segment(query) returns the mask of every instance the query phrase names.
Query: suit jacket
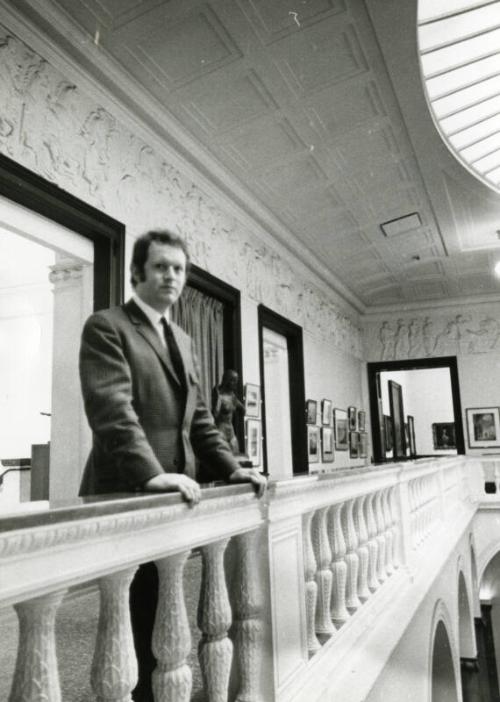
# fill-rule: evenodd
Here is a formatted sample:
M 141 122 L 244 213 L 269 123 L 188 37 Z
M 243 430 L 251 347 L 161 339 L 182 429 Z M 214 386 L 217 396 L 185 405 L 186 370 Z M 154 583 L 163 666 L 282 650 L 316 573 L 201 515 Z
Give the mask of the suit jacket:
M 185 379 L 178 379 L 169 355 L 148 319 L 132 300 L 122 306 L 97 312 L 88 319 L 83 329 L 80 356 L 80 375 L 85 409 L 93 434 L 93 447 L 85 468 L 80 491 L 82 495 L 138 490 L 149 479 L 164 472 L 183 472 L 196 479 L 195 455 L 208 467 L 213 469 L 212 478 L 226 479 L 238 466 L 228 446 L 213 423 L 213 418 L 206 406 L 199 386 L 197 365 L 191 338 L 174 323 L 172 328 L 183 362 Z

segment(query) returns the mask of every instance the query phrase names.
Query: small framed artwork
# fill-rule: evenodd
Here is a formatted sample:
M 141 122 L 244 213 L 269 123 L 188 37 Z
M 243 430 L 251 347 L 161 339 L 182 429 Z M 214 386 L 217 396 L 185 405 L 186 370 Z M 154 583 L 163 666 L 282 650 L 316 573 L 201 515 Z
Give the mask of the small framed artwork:
M 334 462 L 334 442 L 333 431 L 332 427 L 321 427 L 321 432 L 322 462 Z
M 260 419 L 261 401 L 261 397 L 260 386 L 247 383 L 244 388 L 244 399 L 245 417 Z
M 355 431 L 357 428 L 357 412 L 356 407 L 352 406 L 349 406 L 348 409 L 349 431 Z
M 498 407 L 483 407 L 481 408 L 467 408 L 466 410 L 468 441 L 470 448 L 496 448 L 500 447 L 500 411 Z
M 334 420 L 335 442 L 335 446 L 336 450 L 348 450 L 348 416 L 346 410 L 336 408 L 334 411 Z
M 321 402 L 321 421 L 322 425 L 329 426 L 331 425 L 332 407 L 332 402 L 324 398 Z
M 316 424 L 317 418 L 317 401 L 308 399 L 306 402 L 306 422 L 308 425 L 312 425 Z
M 417 455 L 416 448 L 415 430 L 414 423 L 414 417 L 410 415 L 407 416 L 408 429 L 409 433 L 410 455 L 411 457 L 415 457 Z
M 392 421 L 390 416 L 384 415 L 385 440 L 386 442 L 386 451 L 393 451 L 393 438 Z
M 359 432 L 355 431 L 349 431 L 349 452 L 350 458 L 359 458 L 359 450 L 360 436 Z
M 367 458 L 368 448 L 368 433 L 364 431 L 359 433 L 359 447 L 358 454 L 359 458 Z
M 320 435 L 319 426 L 309 425 L 307 427 L 307 437 L 308 455 L 308 459 L 309 463 L 314 463 L 319 461 L 320 443 Z
M 259 420 L 246 418 L 245 423 L 245 441 L 246 453 L 253 466 L 259 466 L 261 462 L 261 424 Z
M 360 432 L 365 432 L 366 430 L 366 412 L 363 410 L 359 410 L 357 416 L 358 427 L 357 427 Z
M 443 450 L 456 449 L 455 426 L 455 422 L 447 422 L 443 423 L 432 423 L 433 445 L 434 450 Z M 411 443 L 411 436 L 410 441 Z

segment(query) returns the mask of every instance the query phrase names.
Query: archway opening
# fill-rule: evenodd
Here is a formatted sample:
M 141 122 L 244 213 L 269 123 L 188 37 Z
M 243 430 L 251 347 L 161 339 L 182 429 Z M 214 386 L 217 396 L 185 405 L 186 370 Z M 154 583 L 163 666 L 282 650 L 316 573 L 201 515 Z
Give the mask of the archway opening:
M 433 648 L 432 658 L 431 681 L 431 702 L 458 702 L 457 688 L 451 647 L 447 631 L 443 621 L 439 621 L 436 629 Z

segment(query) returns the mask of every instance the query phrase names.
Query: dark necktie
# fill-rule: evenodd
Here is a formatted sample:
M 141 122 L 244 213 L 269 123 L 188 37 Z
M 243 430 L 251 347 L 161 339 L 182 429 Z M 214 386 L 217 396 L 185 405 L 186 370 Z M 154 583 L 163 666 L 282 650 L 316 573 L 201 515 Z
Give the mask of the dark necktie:
M 184 366 L 180 352 L 172 330 L 170 326 L 163 316 L 161 319 L 166 346 L 168 351 L 176 374 L 182 386 L 185 386 Z

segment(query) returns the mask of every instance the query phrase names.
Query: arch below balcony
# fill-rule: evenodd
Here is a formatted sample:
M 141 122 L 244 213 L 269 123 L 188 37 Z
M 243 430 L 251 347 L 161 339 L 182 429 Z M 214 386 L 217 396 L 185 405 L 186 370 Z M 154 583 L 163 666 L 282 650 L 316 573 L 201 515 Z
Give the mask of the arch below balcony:
M 452 619 L 448 609 L 443 601 L 439 600 L 435 605 L 431 631 L 431 645 L 429 649 L 429 690 L 428 699 L 432 702 L 458 702 L 461 698 L 459 693 L 458 658 L 457 647 L 453 637 Z

